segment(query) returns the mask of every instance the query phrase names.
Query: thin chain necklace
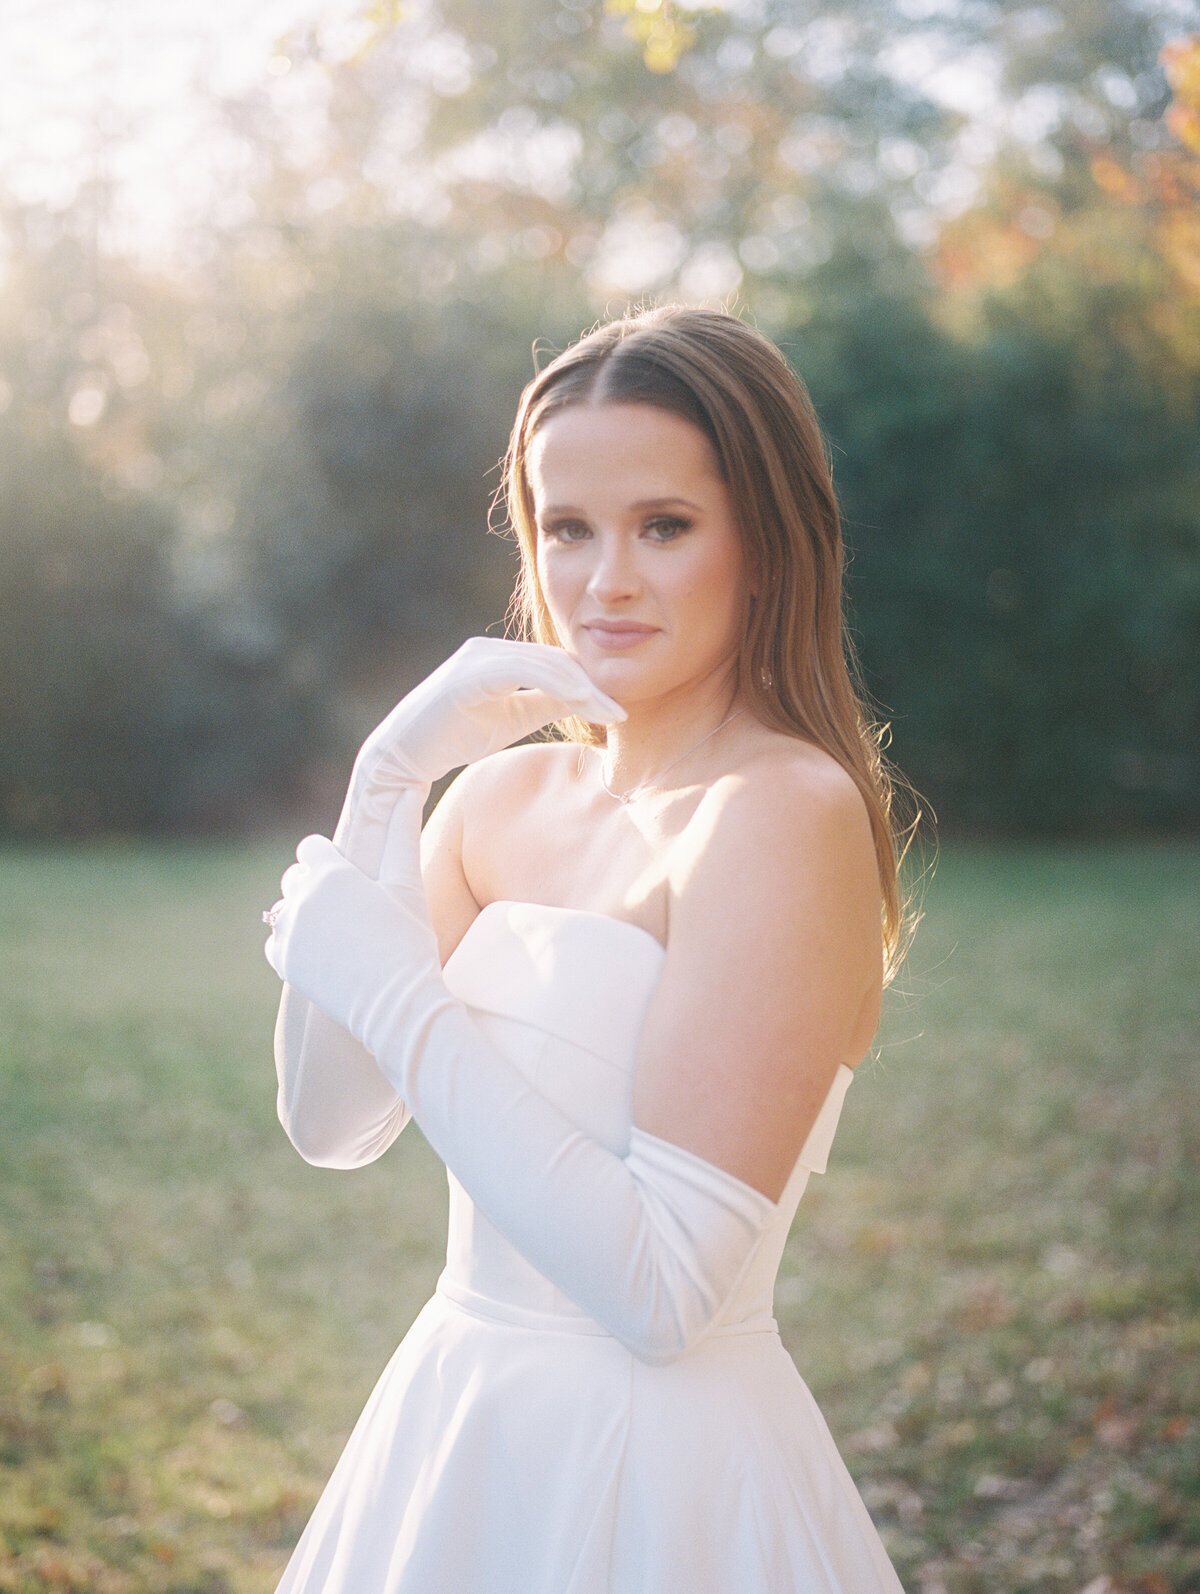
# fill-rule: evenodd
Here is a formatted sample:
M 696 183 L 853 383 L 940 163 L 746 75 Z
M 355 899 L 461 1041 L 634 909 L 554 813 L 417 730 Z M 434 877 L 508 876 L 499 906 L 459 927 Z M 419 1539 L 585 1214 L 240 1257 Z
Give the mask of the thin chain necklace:
M 605 792 L 618 803 L 629 804 L 642 792 L 653 789 L 662 778 L 685 759 L 714 737 L 722 729 L 744 712 L 744 707 L 736 710 L 727 717 L 698 741 L 674 759 L 651 779 L 640 782 L 625 794 L 613 790 L 605 777 L 602 754 L 599 775 L 600 783 Z

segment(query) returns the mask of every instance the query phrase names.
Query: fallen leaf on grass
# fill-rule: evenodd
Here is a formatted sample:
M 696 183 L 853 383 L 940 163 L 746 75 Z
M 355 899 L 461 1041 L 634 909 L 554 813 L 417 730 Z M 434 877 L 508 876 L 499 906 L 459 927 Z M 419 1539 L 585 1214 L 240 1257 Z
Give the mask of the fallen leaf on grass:
M 230 1428 L 245 1425 L 246 1419 L 244 1411 L 232 1401 L 225 1397 L 218 1397 L 211 1402 L 209 1409 L 210 1414 L 220 1425 Z
M 861 1227 L 855 1234 L 852 1242 L 855 1251 L 860 1255 L 870 1257 L 888 1256 L 901 1249 L 905 1242 L 905 1236 L 903 1231 L 898 1225 L 874 1224 Z
M 66 1373 L 63 1367 L 57 1364 L 44 1364 L 33 1369 L 26 1382 L 26 1390 L 38 1404 L 51 1405 L 64 1405 L 67 1401 L 68 1382 Z
M 854 1454 L 875 1453 L 890 1448 L 896 1444 L 899 1436 L 894 1425 L 890 1423 L 883 1423 L 862 1430 L 851 1436 L 847 1443 L 847 1448 Z
M 973 1491 L 976 1498 L 993 1500 L 1012 1501 L 1021 1499 L 1029 1493 L 1031 1486 L 1026 1480 L 1012 1479 L 997 1474 L 983 1473 L 976 1481 Z
M 973 1332 L 987 1328 L 1006 1325 L 1015 1318 L 1017 1310 L 1001 1283 L 996 1280 L 986 1280 L 975 1287 L 966 1301 L 952 1314 L 956 1326 Z
M 1136 1588 L 1136 1594 L 1173 1594 L 1172 1585 L 1166 1574 L 1160 1571 L 1152 1571 L 1139 1578 Z M 1122 1594 L 1122 1590 L 1115 1593 Z
M 1129 1449 L 1142 1431 L 1142 1417 L 1137 1413 L 1121 1409 L 1116 1396 L 1108 1396 L 1092 1414 L 1092 1427 L 1098 1441 L 1112 1449 Z

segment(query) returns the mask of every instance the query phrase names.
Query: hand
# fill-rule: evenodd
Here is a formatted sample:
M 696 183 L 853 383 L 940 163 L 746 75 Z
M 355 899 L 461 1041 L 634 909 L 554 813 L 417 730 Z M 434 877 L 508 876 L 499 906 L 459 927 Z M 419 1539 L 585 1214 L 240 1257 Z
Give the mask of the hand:
M 491 638 L 472 638 L 407 695 L 368 737 L 359 752 L 333 840 L 342 852 L 368 874 L 377 878 L 384 854 L 388 824 L 397 801 L 407 793 L 418 813 L 434 780 L 454 769 L 494 753 L 557 719 L 575 714 L 592 723 L 607 723 L 625 718 L 622 708 L 595 687 L 580 664 L 560 648 Z
M 399 911 L 394 897 L 345 858 L 328 838 L 310 834 L 298 844 L 295 863 L 286 870 L 281 882 L 281 899 L 272 910 L 271 931 L 263 951 L 277 975 L 362 1043 L 374 999 L 407 961 L 437 965 L 436 940 L 427 920 Z

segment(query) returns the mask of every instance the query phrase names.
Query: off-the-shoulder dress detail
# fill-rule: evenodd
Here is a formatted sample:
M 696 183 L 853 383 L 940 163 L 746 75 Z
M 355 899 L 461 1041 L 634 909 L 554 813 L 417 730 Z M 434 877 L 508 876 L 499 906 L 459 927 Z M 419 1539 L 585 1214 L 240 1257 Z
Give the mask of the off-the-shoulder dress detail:
M 811 1172 L 823 1172 L 852 1071 L 840 1069 L 785 1191 L 739 1286 L 704 1340 L 666 1366 L 641 1362 L 530 1266 L 474 1206 L 451 1174 L 448 1257 L 437 1287 L 380 1378 L 287 1568 L 277 1594 L 901 1594 L 900 1584 L 817 1406 L 780 1341 L 773 1317 L 773 1284 L 792 1217 Z M 643 1018 L 666 954 L 646 930 L 596 913 L 499 901 L 481 911 L 445 968 L 446 984 L 470 1009 L 489 1040 L 585 1131 L 619 1154 L 629 1149 L 633 1062 Z

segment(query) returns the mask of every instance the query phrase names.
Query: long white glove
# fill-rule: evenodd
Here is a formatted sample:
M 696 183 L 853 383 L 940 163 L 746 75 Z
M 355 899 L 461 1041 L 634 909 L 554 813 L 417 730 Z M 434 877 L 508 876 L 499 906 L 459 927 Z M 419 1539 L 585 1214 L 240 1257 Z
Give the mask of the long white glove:
M 442 980 L 433 930 L 413 891 L 398 899 L 356 869 L 322 836 L 305 837 L 282 883 L 283 904 L 265 952 L 275 971 L 361 1040 L 375 1056 L 432 1145 L 484 1214 L 533 1266 L 639 1357 L 652 1363 L 673 1360 L 703 1335 L 743 1275 L 775 1205 L 761 1193 L 689 1152 L 633 1127 L 628 1154 L 620 1157 L 580 1130 L 491 1045 Z M 410 880 L 418 877 L 418 836 L 407 835 Z M 399 863 L 398 835 L 388 847 Z
M 597 723 L 623 719 L 625 711 L 595 687 L 580 665 L 559 648 L 492 638 L 473 638 L 412 690 L 368 737 L 357 755 L 344 805 L 333 838 L 340 851 L 371 878 L 405 879 L 407 838 L 411 833 L 411 811 L 400 827 L 401 867 L 393 873 L 387 862 L 390 822 L 398 798 L 418 793 L 423 804 L 434 781 L 451 770 L 497 752 L 555 720 L 574 714 Z
M 411 691 L 367 738 L 357 756 L 334 838 L 339 850 L 364 873 L 398 895 L 415 888 L 423 904 L 419 880 L 413 881 L 403 840 L 399 869 L 388 864 L 388 834 L 395 814 L 397 834 L 407 838 L 417 826 L 432 783 L 453 769 L 481 758 L 570 713 L 603 723 L 624 717 L 620 707 L 596 689 L 580 666 L 560 649 L 490 638 L 473 638 Z M 367 1048 L 288 982 L 282 994 L 274 1037 L 279 1119 L 299 1153 L 316 1165 L 337 1168 L 360 1167 L 381 1155 L 401 1132 L 409 1116 L 405 1103 Z

